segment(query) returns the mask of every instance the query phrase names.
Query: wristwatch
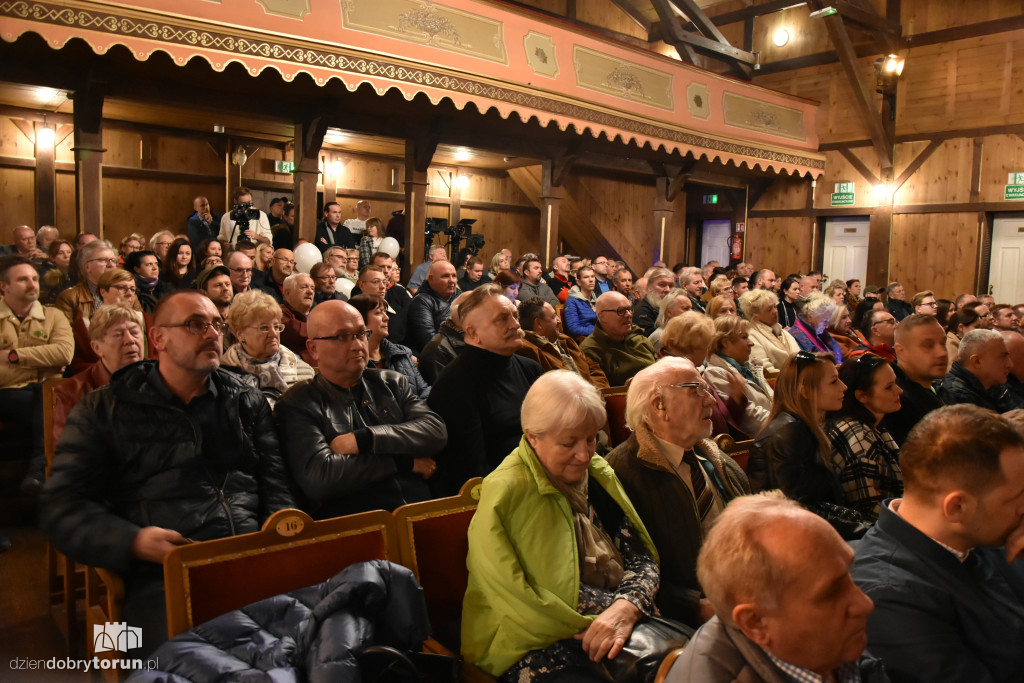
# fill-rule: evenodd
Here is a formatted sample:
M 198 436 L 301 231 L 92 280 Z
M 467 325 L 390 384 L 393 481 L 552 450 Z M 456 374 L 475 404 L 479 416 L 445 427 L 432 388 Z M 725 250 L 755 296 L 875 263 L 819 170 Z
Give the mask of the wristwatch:
M 15 349 L 11 349 L 8 355 L 8 359 L 10 363 L 15 364 L 19 363 L 19 357 Z

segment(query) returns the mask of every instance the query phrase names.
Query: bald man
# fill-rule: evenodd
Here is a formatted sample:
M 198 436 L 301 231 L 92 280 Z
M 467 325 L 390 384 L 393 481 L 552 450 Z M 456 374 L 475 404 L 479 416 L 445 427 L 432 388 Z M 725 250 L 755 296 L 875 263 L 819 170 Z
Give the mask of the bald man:
M 437 334 L 443 321 L 449 317 L 451 304 L 458 294 L 456 269 L 449 261 L 437 260 L 430 264 L 426 280 L 409 305 L 406 345 L 418 352 Z
M 587 356 L 600 364 L 611 386 L 622 386 L 642 369 L 656 362 L 657 357 L 653 347 L 641 329 L 633 323 L 633 310 L 628 299 L 616 290 L 598 296 L 596 307 L 597 322 L 593 333 L 580 344 L 580 348 Z
M 360 312 L 347 303 L 331 299 L 316 306 L 307 318 L 307 349 L 319 371 L 314 379 L 296 384 L 283 395 L 274 409 L 282 439 L 284 458 L 306 501 L 304 509 L 317 519 L 321 519 L 379 509 L 392 510 L 404 504 L 429 499 L 427 481 L 437 469 L 431 456 L 443 448 L 448 438 L 445 424 L 414 392 L 407 379 L 395 370 L 367 370 L 368 335 Z

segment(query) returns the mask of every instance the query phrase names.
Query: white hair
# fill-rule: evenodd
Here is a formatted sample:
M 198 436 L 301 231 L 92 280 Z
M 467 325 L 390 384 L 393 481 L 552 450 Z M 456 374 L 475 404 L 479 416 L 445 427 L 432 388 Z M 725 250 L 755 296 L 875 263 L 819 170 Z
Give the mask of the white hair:
M 962 366 L 966 364 L 972 355 L 979 355 L 986 344 L 994 340 L 998 340 L 1006 344 L 1000 331 L 984 329 L 974 329 L 965 334 L 960 343 L 957 356 L 957 360 Z
M 521 409 L 521 426 L 524 431 L 540 437 L 554 428 L 570 429 L 583 424 L 589 425 L 596 432 L 607 420 L 604 401 L 599 391 L 591 384 L 575 373 L 567 370 L 558 370 L 545 373 L 534 382 L 524 400 Z
M 739 297 L 738 303 L 744 316 L 749 319 L 771 307 L 777 306 L 778 302 L 778 298 L 774 293 L 769 290 L 761 289 L 750 289 Z
M 156 233 L 150 238 L 149 243 L 149 250 L 155 251 L 158 240 L 163 236 L 169 236 L 174 240 L 174 233 L 168 230 L 163 230 Z
M 830 319 L 836 307 L 836 303 L 830 298 L 820 292 L 812 292 L 805 300 L 799 312 L 800 317 L 805 321 L 824 320 Z
M 294 272 L 286 277 L 283 282 L 282 285 L 283 290 L 290 291 L 299 285 L 299 279 L 306 278 L 312 280 L 311 276 L 305 273 L 299 272 Z
M 669 356 L 660 359 L 655 363 L 640 371 L 632 380 L 627 391 L 626 408 L 626 423 L 629 428 L 634 431 L 643 423 L 649 422 L 649 417 L 652 410 L 650 398 L 657 392 L 659 385 L 670 383 L 674 373 L 695 368 L 692 362 L 683 358 Z

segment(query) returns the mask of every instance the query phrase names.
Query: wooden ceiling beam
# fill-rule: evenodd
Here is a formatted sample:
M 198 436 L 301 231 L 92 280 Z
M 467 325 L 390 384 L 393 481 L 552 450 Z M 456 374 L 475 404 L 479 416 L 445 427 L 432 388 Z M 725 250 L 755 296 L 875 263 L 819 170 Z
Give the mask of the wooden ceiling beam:
M 696 65 L 698 60 L 696 52 L 690 44 L 683 41 L 684 29 L 673 12 L 667 0 L 651 0 L 652 5 L 659 16 L 661 28 L 658 35 L 651 33 L 648 37 L 649 42 L 655 42 L 659 40 L 663 40 L 675 48 L 681 60 Z
M 839 152 L 855 169 L 862 177 L 874 186 L 880 183 L 880 179 L 875 174 L 870 171 L 860 158 L 849 149 L 839 150 Z
M 652 23 L 627 0 L 611 0 L 613 5 L 617 8 L 633 21 L 643 30 L 647 33 L 650 33 Z
M 743 21 L 779 11 L 783 9 L 805 5 L 807 3 L 802 0 L 772 0 L 771 2 L 767 2 L 724 13 L 709 18 L 715 25 L 720 26 Z
M 838 54 L 849 84 L 853 91 L 856 108 L 863 122 L 867 127 L 877 155 L 883 169 L 891 169 L 893 165 L 893 142 L 887 133 L 880 114 L 875 108 L 873 90 L 862 74 L 854 48 L 841 16 L 836 13 L 823 18 L 830 38 Z M 810 0 L 809 4 L 813 9 L 820 10 L 824 5 L 823 0 Z
M 893 183 L 892 192 L 894 193 L 902 187 L 906 182 L 944 142 L 943 140 L 932 140 L 928 146 L 910 162 L 910 163 Z

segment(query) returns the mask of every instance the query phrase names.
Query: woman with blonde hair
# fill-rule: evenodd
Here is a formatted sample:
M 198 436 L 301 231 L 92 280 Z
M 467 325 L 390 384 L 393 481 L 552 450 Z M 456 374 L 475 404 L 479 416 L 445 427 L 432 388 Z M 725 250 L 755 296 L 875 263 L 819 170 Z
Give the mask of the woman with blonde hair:
M 773 404 L 768 423 L 758 436 L 752 448 L 747 472 L 753 492 L 778 488 L 787 496 L 829 521 L 847 541 L 860 537 L 866 530 L 860 514 L 844 505 L 845 498 L 832 457 L 832 445 L 824 430 L 825 419 L 828 412 L 841 410 L 846 387 L 839 377 L 834 358 L 828 354 L 815 354 L 801 350 L 783 365 L 775 387 Z
M 846 307 L 846 299 L 847 285 L 843 280 L 837 279 L 833 279 L 827 286 L 824 291 L 824 295 L 834 301 L 837 307 L 841 306 Z
M 274 253 L 275 249 L 271 244 L 261 243 L 257 246 L 256 253 L 256 257 L 254 263 L 254 269 L 266 273 L 270 272 L 273 264 Z
M 770 290 L 754 289 L 740 296 L 739 305 L 745 317 L 751 324 L 750 337 L 754 344 L 751 350 L 751 358 L 761 364 L 765 377 L 771 379 L 778 375 L 783 364 L 801 348 L 789 332 L 782 328 L 778 319 L 778 298 Z
M 224 352 L 222 359 L 223 364 L 236 367 L 255 376 L 262 391 L 272 408 L 279 397 L 290 387 L 299 382 L 314 378 L 314 369 L 289 349 L 280 343 L 280 336 L 284 328 L 281 308 L 271 296 L 259 290 L 250 290 L 236 296 L 228 310 L 226 323 L 237 341 Z
M 678 288 L 672 290 L 662 298 L 658 306 L 658 313 L 655 323 L 655 330 L 648 337 L 656 352 L 661 349 L 663 332 L 668 322 L 681 314 L 692 310 L 692 303 L 686 291 Z
M 489 275 L 492 282 L 501 272 L 510 270 L 510 262 L 508 254 L 502 251 L 498 251 L 492 258 Z
M 706 315 L 713 320 L 717 320 L 719 318 L 725 316 L 737 317 L 737 311 L 735 302 L 731 294 L 722 294 L 713 297 L 708 304 L 706 311 Z
M 732 389 L 732 374 L 738 374 L 744 379 L 744 394 L 747 400 L 742 421 L 743 431 L 751 435 L 759 433 L 766 423 L 772 407 L 773 391 L 764 378 L 760 364 L 750 360 L 753 343 L 749 338 L 750 323 L 736 316 L 722 316 L 714 321 L 715 332 L 710 344 L 710 355 L 703 375 L 705 380 L 723 396 L 728 396 Z

